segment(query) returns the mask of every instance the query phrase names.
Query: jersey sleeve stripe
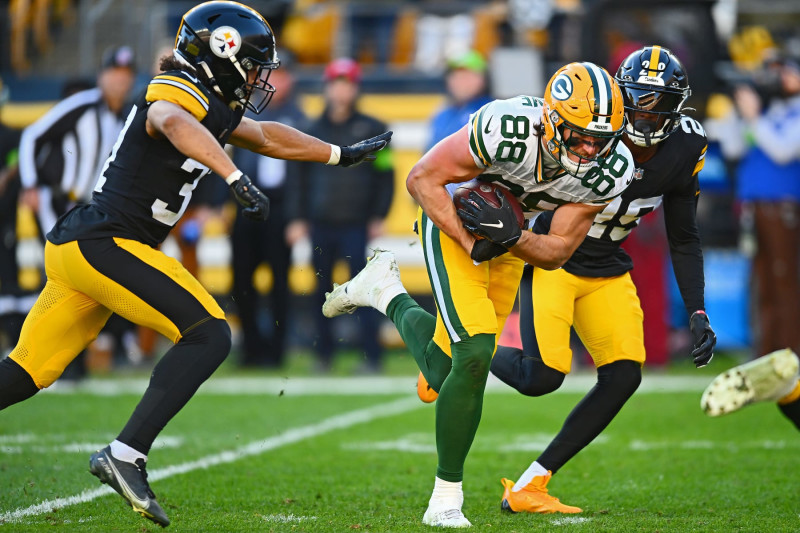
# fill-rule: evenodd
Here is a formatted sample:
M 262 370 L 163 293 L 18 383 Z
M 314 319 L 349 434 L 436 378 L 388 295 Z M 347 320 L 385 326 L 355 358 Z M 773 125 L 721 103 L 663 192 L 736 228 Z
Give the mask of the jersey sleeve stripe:
M 491 166 L 492 163 L 482 137 L 483 125 L 483 117 L 485 112 L 485 108 L 480 110 L 476 117 L 473 119 L 471 140 L 471 144 L 475 152 L 479 157 L 486 167 Z
M 706 151 L 707 150 L 707 146 L 705 146 L 702 151 L 698 161 L 693 171 L 693 176 L 698 174 L 704 167 Z
M 148 87 L 146 95 L 146 100 L 150 102 L 162 100 L 177 104 L 189 112 L 199 121 L 203 120 L 208 112 L 208 105 L 192 95 L 182 87 L 175 84 L 169 81 L 154 81 Z
M 174 82 L 185 88 L 189 92 L 193 94 L 197 98 L 202 101 L 207 105 L 209 102 L 207 97 L 192 83 L 178 76 L 164 75 L 159 75 L 154 78 L 153 81 L 159 80 L 160 81 L 169 81 Z

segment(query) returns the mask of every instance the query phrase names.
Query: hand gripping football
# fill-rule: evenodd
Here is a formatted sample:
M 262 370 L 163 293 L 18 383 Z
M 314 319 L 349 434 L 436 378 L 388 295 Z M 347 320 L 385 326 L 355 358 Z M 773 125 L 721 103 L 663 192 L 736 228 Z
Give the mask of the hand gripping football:
M 498 189 L 503 194 L 506 200 L 506 204 L 513 212 L 519 227 L 524 229 L 525 221 L 523 210 L 521 205 L 516 197 L 505 187 L 494 182 L 486 182 L 474 180 L 458 187 L 453 196 L 453 200 L 458 210 L 461 198 L 468 202 L 470 192 L 474 192 L 480 196 L 489 204 L 494 207 L 499 208 L 500 204 L 497 194 Z

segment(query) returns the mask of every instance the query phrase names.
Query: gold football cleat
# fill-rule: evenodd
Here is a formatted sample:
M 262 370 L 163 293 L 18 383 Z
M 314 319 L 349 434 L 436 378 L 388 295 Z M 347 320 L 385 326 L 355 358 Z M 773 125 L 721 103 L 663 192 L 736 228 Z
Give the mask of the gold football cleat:
M 435 401 L 438 397 L 438 392 L 432 389 L 422 373 L 421 371 L 418 376 L 417 385 L 417 393 L 421 401 L 425 403 L 431 403 Z
M 516 483 L 504 477 L 501 482 L 505 488 L 501 504 L 502 509 L 515 513 L 523 512 L 549 514 L 550 513 L 566 513 L 571 514 L 583 512 L 581 508 L 563 504 L 556 498 L 548 494 L 547 485 L 552 475 L 549 471 L 547 475 L 534 477 L 529 484 L 517 492 L 511 491 Z

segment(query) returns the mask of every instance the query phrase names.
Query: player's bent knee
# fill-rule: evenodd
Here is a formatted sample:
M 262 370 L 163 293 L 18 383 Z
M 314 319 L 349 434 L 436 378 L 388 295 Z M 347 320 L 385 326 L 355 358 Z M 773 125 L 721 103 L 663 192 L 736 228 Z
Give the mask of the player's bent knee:
M 484 334 L 477 334 L 452 345 L 453 361 L 452 372 L 468 375 L 472 379 L 476 381 L 485 381 L 488 375 L 494 348 L 494 335 Z
M 536 397 L 545 395 L 554 392 L 562 385 L 565 378 L 565 374 L 544 364 L 541 360 L 526 358 L 522 363 L 525 371 L 523 374 L 526 378 L 519 384 L 518 391 L 524 395 Z
M 4 409 L 9 406 L 27 399 L 36 394 L 39 390 L 32 377 L 17 363 L 9 358 L 5 358 L 0 363 L 0 410 Z
M 224 320 L 212 318 L 200 324 L 193 328 L 182 337 L 180 342 L 191 344 L 195 343 L 204 345 L 205 349 L 201 351 L 209 364 L 217 366 L 223 362 L 229 353 L 232 345 L 230 325 Z
M 642 367 L 639 362 L 628 360 L 621 360 L 598 367 L 598 383 L 605 385 L 629 396 L 633 394 L 638 388 L 642 379 Z

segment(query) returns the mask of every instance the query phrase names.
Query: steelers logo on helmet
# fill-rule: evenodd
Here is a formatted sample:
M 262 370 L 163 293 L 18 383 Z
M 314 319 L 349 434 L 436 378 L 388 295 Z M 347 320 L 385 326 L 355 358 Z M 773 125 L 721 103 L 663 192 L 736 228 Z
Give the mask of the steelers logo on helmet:
M 214 30 L 210 37 L 209 44 L 212 51 L 215 55 L 221 58 L 227 58 L 234 57 L 241 47 L 242 41 L 240 34 L 237 30 L 229 26 L 223 26 Z
M 175 53 L 180 57 L 201 76 L 201 82 L 218 94 L 233 109 L 247 108 L 256 113 L 262 111 L 269 102 L 275 90 L 268 80 L 270 72 L 281 64 L 277 56 L 274 34 L 268 22 L 255 10 L 239 3 L 231 1 L 208 1 L 195 6 L 184 14 L 176 36 Z
M 554 74 L 545 88 L 542 143 L 548 155 L 567 173 L 576 177 L 582 177 L 593 167 L 598 165 L 613 152 L 624 128 L 624 113 L 621 93 L 618 85 L 605 69 L 589 62 L 567 64 Z

